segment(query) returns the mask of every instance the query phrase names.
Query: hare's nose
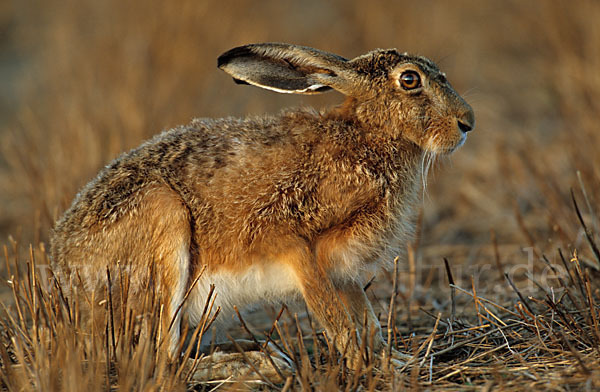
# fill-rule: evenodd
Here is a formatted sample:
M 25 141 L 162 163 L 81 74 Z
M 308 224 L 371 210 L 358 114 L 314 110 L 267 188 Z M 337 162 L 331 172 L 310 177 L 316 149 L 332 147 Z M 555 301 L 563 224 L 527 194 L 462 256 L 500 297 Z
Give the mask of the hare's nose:
M 469 110 L 466 112 L 457 119 L 459 129 L 463 132 L 466 133 L 470 131 L 474 128 L 475 121 L 474 114 L 472 110 Z

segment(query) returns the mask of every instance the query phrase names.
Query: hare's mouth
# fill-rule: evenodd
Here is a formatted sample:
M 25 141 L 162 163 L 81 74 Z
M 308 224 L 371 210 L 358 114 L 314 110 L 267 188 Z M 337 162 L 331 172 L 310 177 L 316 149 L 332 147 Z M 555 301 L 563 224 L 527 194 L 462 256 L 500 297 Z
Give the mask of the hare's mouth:
M 456 139 L 451 141 L 445 140 L 440 134 L 436 134 L 431 137 L 427 142 L 425 147 L 425 151 L 435 154 L 440 155 L 447 155 L 452 153 L 462 146 L 463 146 L 465 142 L 467 137 L 466 133 L 461 132 Z
M 447 155 L 452 153 L 462 146 L 466 141 L 468 133 L 473 130 L 475 122 L 474 116 L 472 111 L 469 106 L 469 110 L 459 116 L 446 118 L 442 123 L 438 130 L 427 142 L 426 149 L 434 153 L 442 155 Z
M 463 146 L 466 141 L 467 137 L 466 133 L 462 133 L 460 139 L 456 145 L 450 152 L 452 152 L 459 148 Z

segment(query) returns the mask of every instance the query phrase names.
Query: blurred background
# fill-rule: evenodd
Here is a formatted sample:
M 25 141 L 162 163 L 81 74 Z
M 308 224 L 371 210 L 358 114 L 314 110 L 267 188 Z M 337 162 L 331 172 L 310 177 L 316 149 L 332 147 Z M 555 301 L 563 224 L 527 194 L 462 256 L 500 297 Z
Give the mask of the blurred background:
M 100 168 L 118 155 L 160 131 L 188 122 L 195 117 L 218 117 L 279 112 L 284 107 L 303 105 L 322 107 L 340 103 L 344 97 L 334 92 L 312 97 L 281 95 L 247 86 L 238 86 L 215 67 L 218 55 L 232 47 L 252 42 L 279 41 L 311 46 L 351 58 L 376 48 L 393 48 L 429 56 L 446 72 L 450 81 L 475 110 L 477 123 L 465 146 L 433 169 L 423 207 L 417 257 L 433 264 L 448 256 L 455 265 L 489 264 L 492 253 L 506 265 L 526 262 L 522 249 L 529 246 L 538 254 L 579 246 L 585 240 L 571 202 L 570 189 L 574 189 L 587 223 L 597 231 L 600 179 L 600 1 L 497 1 L 457 0 L 450 2 L 427 1 L 353 1 L 147 0 L 63 0 L 52 2 L 28 0 L 3 0 L 0 5 L 0 244 L 10 244 L 9 237 L 23 244 L 46 242 L 54 220 L 66 209 L 79 188 L 93 178 Z M 593 264 L 593 254 L 581 253 Z

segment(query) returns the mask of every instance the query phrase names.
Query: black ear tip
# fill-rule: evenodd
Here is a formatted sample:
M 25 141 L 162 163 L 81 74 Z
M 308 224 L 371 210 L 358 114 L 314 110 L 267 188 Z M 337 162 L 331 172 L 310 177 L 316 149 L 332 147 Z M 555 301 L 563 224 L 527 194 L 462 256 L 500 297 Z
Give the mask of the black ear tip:
M 217 62 L 217 66 L 221 69 L 229 63 L 230 63 L 232 59 L 242 57 L 248 56 L 252 55 L 252 53 L 250 45 L 246 45 L 231 49 L 225 52 L 218 57 Z
M 226 58 L 222 55 L 218 57 L 217 62 L 217 67 L 220 69 L 228 62 Z
M 217 66 L 219 69 L 223 69 L 231 60 L 233 57 L 230 53 L 230 51 L 228 51 L 219 56 L 217 60 Z

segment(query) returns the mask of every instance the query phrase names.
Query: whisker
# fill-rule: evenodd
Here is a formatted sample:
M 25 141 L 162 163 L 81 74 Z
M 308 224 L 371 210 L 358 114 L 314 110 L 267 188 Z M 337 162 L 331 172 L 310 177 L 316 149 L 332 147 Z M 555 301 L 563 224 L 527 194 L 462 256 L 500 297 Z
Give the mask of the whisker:
M 424 200 L 427 191 L 428 181 L 428 175 L 431 168 L 437 156 L 437 154 L 433 151 L 433 147 L 437 139 L 441 135 L 435 134 L 429 139 L 428 144 L 424 151 L 421 162 L 421 171 L 423 190 L 423 198 Z
M 480 89 L 476 87 L 474 87 L 467 90 L 462 94 L 460 95 L 464 98 L 468 96 L 473 93 L 475 95 L 479 94 L 480 93 Z
M 430 130 L 434 128 L 435 126 L 436 125 L 431 125 L 427 127 L 426 127 L 423 132 L 424 133 L 425 133 Z
M 427 175 L 425 165 L 425 160 L 429 153 L 426 149 L 423 153 L 421 161 L 421 173 L 423 189 L 423 196 L 425 195 L 427 184 Z

